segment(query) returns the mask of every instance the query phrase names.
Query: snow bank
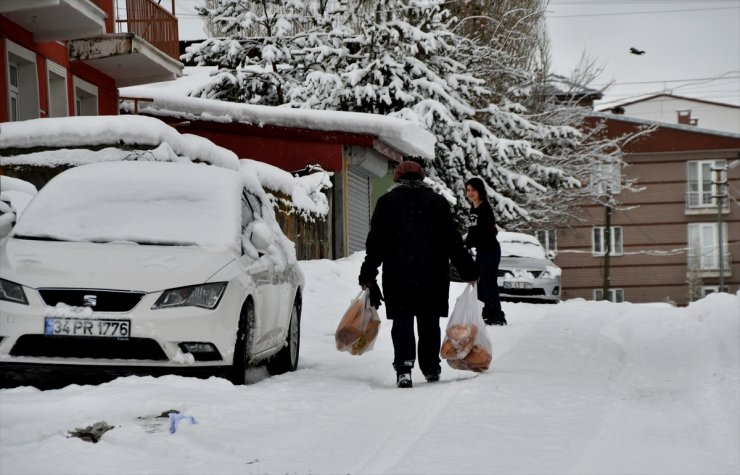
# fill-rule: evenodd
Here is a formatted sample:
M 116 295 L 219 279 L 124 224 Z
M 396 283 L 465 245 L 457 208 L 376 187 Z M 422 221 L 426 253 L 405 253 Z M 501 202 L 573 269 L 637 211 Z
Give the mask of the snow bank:
M 0 474 L 138 473 L 161 474 L 263 474 L 306 473 L 399 474 L 502 473 L 514 475 L 590 474 L 736 475 L 740 469 L 740 295 L 713 294 L 683 309 L 668 305 L 597 302 L 575 299 L 554 306 L 504 302 L 509 326 L 485 328 L 493 343 L 493 369 L 480 375 L 443 367 L 440 383 L 427 384 L 417 366 L 413 371 L 414 389 L 396 389 L 390 322 L 385 319 L 385 306 L 380 308 L 381 328 L 373 350 L 359 357 L 336 351 L 333 331 L 359 287 L 356 280 L 365 254 L 357 253 L 345 259 L 300 261 L 306 279 L 301 324 L 301 364 L 296 372 L 268 378 L 264 369 L 254 369 L 250 386 L 235 386 L 223 378 L 199 379 L 173 376 L 120 378 L 102 385 L 71 385 L 61 389 L 42 391 L 29 387 L 0 390 Z M 96 445 L 69 437 L 69 431 L 103 420 L 114 427 Z M 196 417 L 199 425 L 182 424 L 174 434 L 169 432 L 168 409 Z M 465 285 L 453 282 L 449 297 L 452 304 Z

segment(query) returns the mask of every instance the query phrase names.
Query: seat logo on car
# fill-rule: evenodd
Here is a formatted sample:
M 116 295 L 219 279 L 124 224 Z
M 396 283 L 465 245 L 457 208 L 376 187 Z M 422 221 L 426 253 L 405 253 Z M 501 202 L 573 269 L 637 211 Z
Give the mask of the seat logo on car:
M 97 296 L 95 295 L 84 295 L 83 298 L 83 305 L 87 307 L 95 307 L 97 304 Z

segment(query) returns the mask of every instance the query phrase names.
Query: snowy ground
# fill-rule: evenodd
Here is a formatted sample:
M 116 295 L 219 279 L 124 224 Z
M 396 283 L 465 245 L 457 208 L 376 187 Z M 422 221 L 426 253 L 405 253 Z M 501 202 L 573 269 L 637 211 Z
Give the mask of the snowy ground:
M 269 378 L 256 369 L 253 384 L 239 388 L 222 379 L 127 377 L 96 386 L 72 386 L 43 392 L 31 387 L 0 390 L 0 474 L 308 474 L 460 473 L 551 474 L 740 474 L 740 295 L 712 295 L 686 308 L 572 300 L 556 305 L 503 304 L 511 325 L 487 329 L 495 345 L 492 371 L 481 374 L 452 370 L 443 363 L 442 381 L 429 385 L 415 369 L 413 390 L 395 388 L 389 323 L 384 319 L 374 351 L 359 357 L 335 351 L 333 335 L 337 321 L 359 288 L 355 285 L 362 254 L 341 261 L 302 261 L 307 283 L 304 305 L 301 369 L 294 373 Z M 68 437 L 68 431 L 100 421 L 115 426 L 96 444 Z M 184 421 L 170 434 L 167 420 L 155 417 L 171 408 L 196 418 L 197 425 Z M 452 284 L 451 303 L 462 290 L 462 284 Z

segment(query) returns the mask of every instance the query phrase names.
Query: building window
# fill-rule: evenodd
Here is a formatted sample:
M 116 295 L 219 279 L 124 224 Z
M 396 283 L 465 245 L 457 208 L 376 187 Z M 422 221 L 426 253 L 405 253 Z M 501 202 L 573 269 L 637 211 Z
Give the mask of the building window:
M 702 286 L 701 289 L 701 297 L 705 297 L 710 294 L 713 293 L 719 292 L 719 286 Z
M 689 254 L 689 268 L 701 270 L 719 270 L 720 249 L 718 245 L 718 223 L 689 223 L 688 228 Z M 724 266 L 724 270 L 729 271 L 729 264 L 727 223 L 722 223 L 722 257 Z
M 64 117 L 68 116 L 67 85 L 67 71 L 62 66 L 47 60 L 48 96 L 49 109 L 48 114 L 49 117 Z
M 595 256 L 604 255 L 606 251 L 606 242 L 607 240 L 605 227 L 592 227 L 592 251 Z M 609 238 L 610 246 L 610 255 L 622 255 L 623 251 L 622 238 L 622 226 L 615 226 L 610 228 Z
M 539 230 L 535 231 L 535 235 L 539 242 L 545 249 L 548 254 L 551 250 L 555 254 L 557 251 L 557 247 L 556 230 L 552 229 L 548 229 L 546 230 Z
M 8 86 L 8 120 L 15 121 L 39 118 L 38 84 L 35 53 L 10 41 L 6 41 L 6 60 L 7 68 L 5 72 Z
M 18 64 L 10 62 L 9 65 L 9 76 L 10 114 L 9 121 L 16 121 L 20 120 L 20 97 L 18 73 Z
M 706 160 L 702 161 L 688 161 L 687 179 L 688 188 L 687 193 L 687 205 L 688 209 L 699 208 L 716 207 L 716 202 L 717 188 L 715 183 L 716 177 L 716 172 L 712 172 L 712 168 L 722 168 L 726 165 L 724 160 Z
M 624 289 L 608 289 L 607 296 L 606 300 L 611 301 L 609 302 L 619 303 L 624 301 Z M 593 289 L 593 300 L 598 301 L 604 300 L 603 297 L 603 289 Z
M 74 76 L 75 106 L 75 115 L 80 116 L 91 116 L 98 115 L 98 88 L 94 85 Z
M 591 175 L 591 183 L 594 191 L 600 195 L 612 195 L 621 193 L 621 172 L 619 164 L 603 164 L 598 166 Z

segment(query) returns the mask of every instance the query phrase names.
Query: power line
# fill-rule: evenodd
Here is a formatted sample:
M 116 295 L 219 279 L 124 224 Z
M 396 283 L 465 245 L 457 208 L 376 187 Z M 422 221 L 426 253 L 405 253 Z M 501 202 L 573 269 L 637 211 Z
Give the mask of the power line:
M 672 4 L 676 3 L 693 4 L 697 4 L 696 0 L 626 0 L 610 1 L 588 0 L 584 0 L 580 1 L 576 0 L 565 0 L 561 1 L 557 0 L 553 0 L 549 3 L 552 5 L 579 5 L 602 6 L 606 6 L 630 4 L 638 4 L 642 5 L 647 4 Z M 737 0 L 705 0 L 703 4 L 712 3 L 737 3 Z
M 623 82 L 603 83 L 595 83 L 594 86 L 604 86 L 609 85 L 613 86 L 620 85 L 655 84 L 660 83 L 669 83 L 678 82 L 720 80 L 740 79 L 740 75 L 736 76 L 728 76 L 729 74 L 738 72 L 738 70 L 730 70 L 718 76 L 697 78 L 677 79 L 662 80 L 640 81 Z
M 717 10 L 735 10 L 740 9 L 740 5 L 733 7 L 719 7 L 713 8 L 691 9 L 658 10 L 642 11 L 619 12 L 584 14 L 560 15 L 553 15 L 546 12 L 547 19 L 562 18 L 589 17 L 616 16 L 652 14 L 673 13 L 698 12 L 703 12 Z

